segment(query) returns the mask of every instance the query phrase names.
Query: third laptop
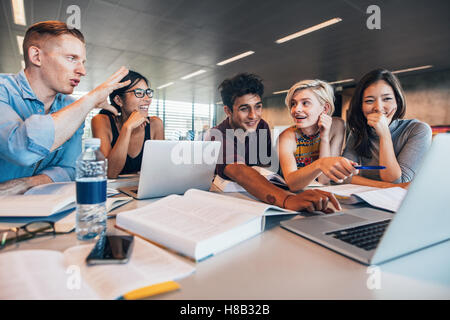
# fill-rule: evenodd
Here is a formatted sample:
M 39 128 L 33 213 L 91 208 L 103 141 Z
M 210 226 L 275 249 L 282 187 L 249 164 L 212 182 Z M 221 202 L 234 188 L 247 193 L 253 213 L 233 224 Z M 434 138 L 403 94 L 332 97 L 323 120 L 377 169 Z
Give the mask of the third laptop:
M 450 239 L 450 209 L 448 203 L 449 195 L 450 167 L 449 163 L 450 151 L 450 134 L 439 134 L 434 137 L 431 147 L 427 152 L 421 165 L 413 181 L 408 188 L 408 192 L 397 212 L 393 214 L 372 208 L 359 206 L 336 214 L 315 216 L 281 222 L 282 227 L 337 252 L 367 265 L 374 264 L 379 264 L 398 257 Z

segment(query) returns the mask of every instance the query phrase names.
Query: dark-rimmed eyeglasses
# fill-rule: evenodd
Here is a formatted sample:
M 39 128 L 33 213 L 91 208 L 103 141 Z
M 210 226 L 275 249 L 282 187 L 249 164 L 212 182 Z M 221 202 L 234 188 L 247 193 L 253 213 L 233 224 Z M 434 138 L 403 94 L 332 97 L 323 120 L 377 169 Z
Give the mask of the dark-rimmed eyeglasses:
M 55 223 L 51 221 L 34 221 L 20 227 L 15 227 L 7 229 L 0 230 L 0 249 L 1 249 L 10 244 L 17 243 L 26 240 L 39 237 L 51 235 L 69 234 L 75 230 L 75 227 L 69 231 L 65 232 L 57 232 L 55 228 Z
M 145 94 L 146 95 L 150 98 L 154 97 L 153 96 L 154 90 L 150 89 L 135 89 L 133 90 L 125 91 L 125 93 L 133 92 L 136 97 L 139 98 L 143 98 Z

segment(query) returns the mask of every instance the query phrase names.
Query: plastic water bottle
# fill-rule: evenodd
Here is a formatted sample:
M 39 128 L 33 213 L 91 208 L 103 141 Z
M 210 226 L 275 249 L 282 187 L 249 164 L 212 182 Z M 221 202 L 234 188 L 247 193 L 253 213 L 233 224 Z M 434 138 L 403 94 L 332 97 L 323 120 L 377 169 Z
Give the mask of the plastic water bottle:
M 79 156 L 76 162 L 76 197 L 77 201 L 76 216 L 76 232 L 78 240 L 88 240 L 103 236 L 106 232 L 106 225 L 107 217 L 106 206 L 107 172 L 107 160 L 99 149 L 100 145 L 100 139 L 85 139 L 83 153 Z

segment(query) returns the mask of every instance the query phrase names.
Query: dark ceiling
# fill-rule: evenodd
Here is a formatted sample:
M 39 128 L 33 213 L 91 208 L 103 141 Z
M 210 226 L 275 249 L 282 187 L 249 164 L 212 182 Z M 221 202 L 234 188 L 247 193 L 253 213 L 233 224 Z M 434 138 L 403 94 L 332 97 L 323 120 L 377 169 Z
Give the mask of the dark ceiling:
M 364 73 L 380 66 L 393 70 L 432 64 L 435 71 L 450 68 L 450 1 L 446 0 L 388 0 L 384 1 L 348 0 L 325 1 L 321 0 L 155 0 L 25 0 L 27 25 L 44 20 L 67 20 L 69 16 L 66 12 L 68 5 L 78 5 L 81 9 L 81 29 L 87 40 L 87 67 L 88 73 L 79 86 L 79 91 L 88 91 L 121 66 L 125 65 L 149 77 L 153 88 L 174 81 L 172 86 L 157 91 L 157 96 L 171 100 L 194 101 L 200 103 L 214 103 L 221 100 L 216 89 L 222 80 L 239 72 L 251 72 L 260 75 L 265 81 L 267 97 L 275 91 L 287 89 L 296 81 L 307 78 L 318 78 L 331 81 L 353 78 L 357 79 Z M 15 35 L 23 35 L 26 27 L 13 24 L 10 0 L 2 0 L 0 7 L 0 72 L 17 72 L 21 67 L 21 59 Z M 282 44 L 276 44 L 275 40 L 290 34 L 328 20 L 340 16 L 342 22 Z M 370 30 L 365 26 L 370 14 L 366 13 L 367 6 L 377 4 L 381 10 L 381 30 Z M 224 66 L 217 66 L 216 63 L 249 50 L 256 51 L 253 55 Z M 200 69 L 207 70 L 202 75 L 186 80 L 179 78 Z

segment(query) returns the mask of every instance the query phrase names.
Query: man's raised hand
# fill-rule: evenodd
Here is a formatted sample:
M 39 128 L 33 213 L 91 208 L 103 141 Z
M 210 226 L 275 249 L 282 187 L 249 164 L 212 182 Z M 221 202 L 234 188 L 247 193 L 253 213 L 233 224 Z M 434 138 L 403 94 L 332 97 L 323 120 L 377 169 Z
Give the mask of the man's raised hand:
M 86 95 L 90 98 L 90 102 L 94 108 L 103 108 L 111 112 L 116 115 L 118 114 L 117 110 L 107 102 L 107 98 L 113 91 L 121 88 L 126 86 L 130 84 L 130 79 L 124 82 L 120 82 L 121 78 L 122 79 L 128 74 L 129 70 L 123 66 L 112 75 L 104 82 Z

